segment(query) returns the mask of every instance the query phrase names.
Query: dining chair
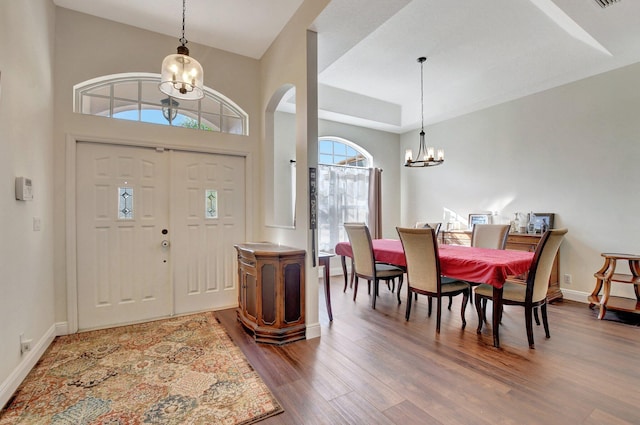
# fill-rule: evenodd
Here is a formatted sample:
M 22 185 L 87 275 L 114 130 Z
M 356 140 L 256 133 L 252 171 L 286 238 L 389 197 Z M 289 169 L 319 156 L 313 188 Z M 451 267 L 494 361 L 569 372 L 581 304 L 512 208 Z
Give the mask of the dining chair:
M 436 234 L 436 238 L 439 234 L 441 229 L 442 222 L 435 222 L 417 221 L 414 227 L 417 228 L 429 228 L 429 227 L 434 229 Z
M 414 227 L 417 228 L 432 228 L 434 229 L 436 234 L 436 239 L 440 233 L 441 227 L 442 222 L 435 222 L 417 221 Z M 416 293 L 414 298 L 417 302 L 417 296 L 418 294 Z M 449 308 L 450 309 L 451 307 L 451 301 L 450 299 Z
M 510 227 L 510 224 L 475 224 L 472 229 L 471 242 L 471 246 L 474 247 L 494 249 L 505 249 Z M 472 288 L 481 284 L 478 282 L 468 282 Z M 452 300 L 450 297 L 449 302 L 449 307 L 451 306 Z M 473 293 L 471 293 L 471 301 L 473 304 Z M 486 308 L 486 300 L 484 306 Z
M 363 223 L 345 223 L 344 227 L 347 233 L 352 250 L 353 256 L 352 264 L 355 270 L 353 272 L 355 276 L 354 295 L 354 301 L 356 300 L 358 285 L 358 278 L 362 278 L 368 280 L 369 293 L 371 293 L 371 284 L 372 280 L 374 284 L 374 289 L 372 299 L 372 308 L 375 309 L 376 303 L 376 299 L 379 293 L 379 280 L 390 281 L 399 278 L 398 292 L 400 290 L 403 280 L 404 270 L 399 267 L 375 261 L 373 248 L 370 233 L 368 227 Z
M 525 280 L 508 277 L 504 285 L 502 300 L 503 305 L 517 305 L 524 306 L 526 330 L 530 349 L 534 349 L 533 324 L 533 311 L 535 307 L 540 307 L 546 338 L 550 338 L 547 314 L 547 293 L 549 285 L 549 280 L 555 257 L 568 229 L 552 229 L 545 232 L 537 246 L 532 263 Z M 481 284 L 475 288 L 475 304 L 479 321 L 477 333 L 481 332 L 486 313 L 481 304 L 481 300 L 493 300 L 493 286 L 485 284 Z
M 475 224 L 472 229 L 471 242 L 472 247 L 499 249 L 505 249 L 510 227 L 510 224 Z
M 407 303 L 405 319 L 409 321 L 411 310 L 413 293 L 427 295 L 429 299 L 428 306 L 428 315 L 431 315 L 432 298 L 436 298 L 436 333 L 440 333 L 442 296 L 449 295 L 453 296 L 462 294 L 463 298 L 461 310 L 462 328 L 466 326 L 465 312 L 469 297 L 470 288 L 467 282 L 441 277 L 437 238 L 434 228 L 404 228 L 396 227 L 404 250 L 407 266 Z

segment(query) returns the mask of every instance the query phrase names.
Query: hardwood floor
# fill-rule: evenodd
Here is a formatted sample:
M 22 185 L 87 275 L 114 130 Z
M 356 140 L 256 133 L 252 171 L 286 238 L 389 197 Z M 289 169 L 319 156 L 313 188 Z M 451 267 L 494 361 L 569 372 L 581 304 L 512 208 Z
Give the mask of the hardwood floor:
M 332 279 L 332 301 L 334 321 L 329 324 L 324 305 L 322 281 L 320 291 L 322 337 L 277 347 L 255 343 L 236 320 L 235 310 L 224 310 L 215 314 L 284 407 L 285 413 L 260 422 L 265 425 L 278 424 L 640 424 L 640 331 L 637 316 L 630 317 L 636 323 L 626 324 L 610 320 L 597 321 L 597 310 L 590 310 L 586 304 L 568 301 L 551 304 L 548 309 L 551 337 L 545 340 L 543 328 L 534 325 L 535 351 L 528 348 L 522 307 L 506 307 L 501 328 L 501 349 L 492 347 L 491 325 L 485 326 L 481 335 L 476 335 L 477 317 L 471 304 L 466 308 L 467 329 L 460 330 L 460 300 L 455 300 L 451 312 L 444 301 L 440 336 L 435 335 L 435 314 L 426 318 L 426 297 L 421 297 L 414 305 L 410 322 L 404 320 L 405 298 L 399 307 L 396 298 L 382 284 L 376 310 L 371 310 L 365 284 L 361 286 L 356 304 L 352 300 L 352 289 L 342 292 L 343 279 L 337 276 Z M 607 318 L 616 318 L 615 313 L 607 313 Z

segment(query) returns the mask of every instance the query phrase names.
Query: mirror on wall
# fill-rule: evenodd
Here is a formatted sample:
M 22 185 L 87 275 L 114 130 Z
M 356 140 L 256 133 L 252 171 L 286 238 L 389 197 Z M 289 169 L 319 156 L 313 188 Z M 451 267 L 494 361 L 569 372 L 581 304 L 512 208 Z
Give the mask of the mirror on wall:
M 266 223 L 273 226 L 286 227 L 295 227 L 296 158 L 296 120 L 295 97 L 295 86 L 287 84 L 282 86 L 272 97 L 266 112 L 267 130 L 267 150 L 269 154 L 265 156 L 265 162 L 266 177 L 269 181 L 264 183 L 267 188 L 265 192 L 268 209 Z

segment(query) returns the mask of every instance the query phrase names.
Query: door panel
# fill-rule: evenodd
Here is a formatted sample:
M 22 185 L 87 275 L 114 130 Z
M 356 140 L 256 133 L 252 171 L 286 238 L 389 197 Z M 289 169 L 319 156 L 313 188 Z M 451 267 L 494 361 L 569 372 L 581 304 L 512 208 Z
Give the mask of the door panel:
M 168 251 L 160 245 L 163 238 L 161 230 L 168 226 L 168 154 L 149 149 L 80 142 L 77 146 L 77 254 L 78 288 L 78 321 L 80 330 L 134 322 L 171 315 L 171 289 L 169 279 Z M 125 193 L 119 192 L 125 187 Z
M 173 276 L 175 287 L 175 312 L 180 313 L 238 306 L 236 258 L 234 244 L 245 241 L 245 202 L 244 187 L 245 166 L 244 158 L 223 155 L 183 152 L 173 152 L 171 165 L 172 175 L 172 195 L 171 210 L 173 235 L 172 242 L 172 253 L 174 261 Z M 215 203 L 207 202 L 207 194 L 215 194 Z M 212 211 L 206 213 L 210 206 Z

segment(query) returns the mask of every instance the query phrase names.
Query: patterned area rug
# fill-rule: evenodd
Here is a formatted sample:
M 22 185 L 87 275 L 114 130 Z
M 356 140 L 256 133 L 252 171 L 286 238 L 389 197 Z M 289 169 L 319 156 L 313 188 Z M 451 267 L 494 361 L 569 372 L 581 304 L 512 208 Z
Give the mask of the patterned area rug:
M 16 392 L 14 398 L 0 414 L 0 424 L 130 425 L 143 424 L 250 424 L 283 411 L 281 406 L 216 319 L 212 312 L 60 337 L 55 340 Z

